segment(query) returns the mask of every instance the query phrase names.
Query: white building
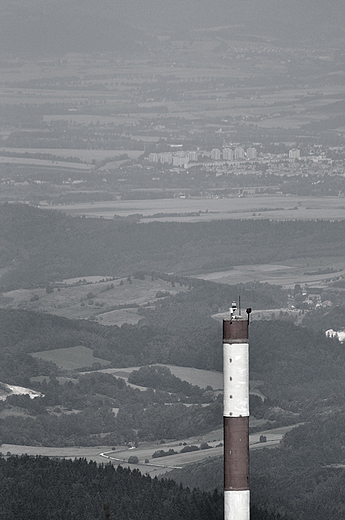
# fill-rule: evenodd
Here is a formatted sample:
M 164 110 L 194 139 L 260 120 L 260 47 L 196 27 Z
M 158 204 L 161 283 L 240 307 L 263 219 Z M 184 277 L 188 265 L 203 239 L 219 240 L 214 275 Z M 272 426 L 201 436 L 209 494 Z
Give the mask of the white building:
M 188 154 L 188 160 L 191 161 L 197 161 L 198 159 L 198 153 L 195 151 L 189 151 Z
M 188 158 L 184 156 L 183 156 L 175 155 L 177 156 L 173 156 L 172 161 L 173 166 L 180 167 L 185 167 L 188 162 Z
M 212 149 L 211 152 L 211 158 L 215 160 L 220 160 L 220 157 L 221 153 L 219 149 Z
M 153 162 L 155 163 L 159 161 L 158 154 L 156 153 L 150 153 L 149 156 L 149 162 Z
M 343 343 L 345 342 L 345 331 L 343 330 L 339 331 L 335 331 L 332 329 L 328 329 L 327 331 L 326 329 L 325 335 L 328 337 L 334 338 L 338 338 L 339 341 Z
M 234 160 L 234 154 L 232 149 L 230 148 L 225 148 L 222 150 L 222 154 L 223 160 L 232 161 Z
M 300 150 L 296 148 L 289 150 L 289 159 L 300 159 Z
M 160 156 L 160 162 L 162 163 L 166 163 L 171 164 L 173 160 L 173 157 L 171 152 L 167 152 L 165 153 L 161 153 Z
M 243 148 L 244 147 L 238 146 L 235 149 L 235 160 L 241 160 L 245 158 L 245 152 Z
M 256 159 L 257 157 L 257 152 L 256 148 L 252 147 L 249 147 L 247 150 L 247 155 L 248 159 Z

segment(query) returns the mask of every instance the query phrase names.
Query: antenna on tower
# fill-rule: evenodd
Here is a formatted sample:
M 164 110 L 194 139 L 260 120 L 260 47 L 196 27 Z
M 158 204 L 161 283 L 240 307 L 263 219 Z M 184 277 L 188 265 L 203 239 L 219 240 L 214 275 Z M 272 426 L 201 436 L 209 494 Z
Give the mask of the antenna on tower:
M 233 300 L 232 305 L 229 310 L 230 312 L 230 319 L 232 319 L 232 318 L 236 313 L 237 309 L 237 305 L 235 301 L 234 302 Z
M 241 316 L 241 299 L 240 294 L 238 298 L 239 302 L 239 306 L 238 304 L 239 312 L 239 316 Z

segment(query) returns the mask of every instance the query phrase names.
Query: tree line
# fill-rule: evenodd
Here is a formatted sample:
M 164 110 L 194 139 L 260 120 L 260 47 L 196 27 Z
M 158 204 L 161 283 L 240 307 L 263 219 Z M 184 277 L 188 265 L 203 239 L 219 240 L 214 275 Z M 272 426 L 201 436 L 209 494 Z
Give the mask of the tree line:
M 24 455 L 20 457 L 13 456 L 0 458 L 0 501 L 1 515 L 8 520 L 26 520 L 31 517 L 40 520 L 99 520 L 104 519 L 159 520 L 163 518 L 169 520 L 191 520 L 197 518 L 201 520 L 221 520 L 223 516 L 223 494 L 217 491 L 205 492 L 180 485 L 170 479 L 145 476 L 138 471 L 120 466 L 116 468 L 110 464 L 102 465 L 84 459 L 66 460 L 58 460 L 40 456 L 34 457 Z M 287 520 L 278 514 L 270 513 L 253 504 L 251 510 L 251 520 Z
M 22 205 L 0 204 L 0 237 L 2 246 L 0 252 L 0 267 L 12 267 L 0 278 L 0 285 L 5 290 L 23 287 L 45 286 L 49 283 L 71 277 L 92 275 L 96 272 L 103 272 L 108 275 L 123 276 L 140 269 L 147 271 L 176 272 L 203 272 L 217 269 L 221 270 L 230 269 L 235 265 L 254 263 L 269 263 L 302 256 L 326 257 L 331 254 L 341 256 L 345 253 L 344 239 L 345 221 L 334 222 L 320 221 L 276 222 L 265 220 L 244 220 L 222 221 L 187 223 L 168 223 L 154 222 L 143 225 L 124 218 L 114 220 L 74 218 L 55 212 Z

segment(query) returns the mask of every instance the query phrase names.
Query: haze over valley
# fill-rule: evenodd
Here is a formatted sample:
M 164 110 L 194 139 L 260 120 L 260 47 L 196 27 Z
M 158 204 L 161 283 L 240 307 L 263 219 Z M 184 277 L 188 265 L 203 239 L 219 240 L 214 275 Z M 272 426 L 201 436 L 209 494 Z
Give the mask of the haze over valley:
M 345 273 L 345 7 L 341 1 L 205 0 L 86 1 L 0 0 L 0 474 L 0 504 L 7 518 L 20 518 L 29 509 L 35 518 L 84 518 L 162 518 L 223 518 L 222 355 L 221 325 L 233 301 L 252 308 L 250 331 L 250 429 L 252 520 L 341 520 L 344 515 L 344 489 Z

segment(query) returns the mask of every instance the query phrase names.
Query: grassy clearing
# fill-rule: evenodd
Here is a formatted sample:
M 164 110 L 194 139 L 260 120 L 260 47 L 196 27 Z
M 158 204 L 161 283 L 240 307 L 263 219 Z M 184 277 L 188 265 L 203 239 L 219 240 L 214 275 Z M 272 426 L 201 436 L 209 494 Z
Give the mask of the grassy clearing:
M 119 326 L 125 323 L 134 325 L 138 323 L 138 321 L 143 317 L 138 314 L 137 309 L 123 309 L 119 310 L 115 310 L 103 313 L 102 315 L 98 316 L 98 320 L 101 324 L 106 325 L 111 325 L 115 324 Z
M 213 390 L 219 390 L 223 388 L 223 374 L 219 372 L 196 369 L 188 367 L 180 367 L 171 365 L 167 365 L 173 375 L 193 385 L 197 385 L 201 388 L 206 388 L 207 386 L 211 386 Z
M 20 409 L 16 407 L 10 407 L 12 408 L 5 409 L 0 412 L 0 418 L 3 419 L 7 418 L 8 417 L 20 417 L 24 418 L 29 416 L 29 414 L 21 409 Z
M 34 357 L 55 363 L 60 368 L 71 370 L 77 370 L 86 367 L 91 367 L 95 363 L 99 363 L 103 366 L 107 366 L 111 363 L 102 359 L 93 357 L 91 349 L 83 346 L 70 347 L 72 348 L 57 349 L 49 351 L 43 351 L 30 354 Z

